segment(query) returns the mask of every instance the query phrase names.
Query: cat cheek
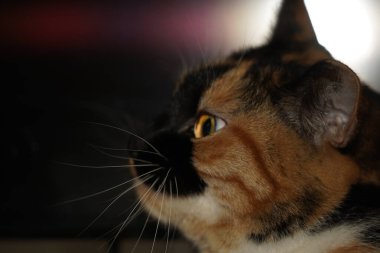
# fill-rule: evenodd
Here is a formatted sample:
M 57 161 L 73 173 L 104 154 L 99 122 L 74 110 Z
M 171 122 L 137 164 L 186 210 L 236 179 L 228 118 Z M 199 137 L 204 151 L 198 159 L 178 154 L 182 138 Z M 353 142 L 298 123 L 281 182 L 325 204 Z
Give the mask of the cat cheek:
M 216 135 L 211 138 L 204 139 L 194 142 L 193 158 L 194 166 L 197 168 L 207 166 L 212 166 L 215 162 L 225 158 L 226 154 L 228 150 L 226 147 L 232 146 L 232 142 L 227 139 L 229 138 L 218 138 L 223 136 L 216 136 Z

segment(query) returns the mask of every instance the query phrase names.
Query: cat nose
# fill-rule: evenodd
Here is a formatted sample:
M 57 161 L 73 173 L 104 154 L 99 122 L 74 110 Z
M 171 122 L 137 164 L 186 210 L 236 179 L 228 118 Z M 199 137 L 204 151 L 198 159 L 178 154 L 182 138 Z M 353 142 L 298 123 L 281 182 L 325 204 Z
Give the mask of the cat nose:
M 165 131 L 161 131 L 156 133 L 150 138 L 147 140 L 158 150 L 153 154 L 149 154 L 149 157 L 162 166 L 168 168 L 174 168 L 183 166 L 186 163 L 190 162 L 190 158 L 192 155 L 192 144 L 190 138 L 186 136 L 180 134 L 174 131 L 167 130 Z

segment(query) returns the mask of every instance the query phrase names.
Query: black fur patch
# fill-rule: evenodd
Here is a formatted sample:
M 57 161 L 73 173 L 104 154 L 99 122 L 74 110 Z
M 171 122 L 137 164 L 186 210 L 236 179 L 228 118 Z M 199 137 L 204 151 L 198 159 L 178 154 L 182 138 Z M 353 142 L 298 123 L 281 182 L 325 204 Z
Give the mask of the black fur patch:
M 305 189 L 304 194 L 294 201 L 290 203 L 283 203 L 273 204 L 272 210 L 259 220 L 265 226 L 265 230 L 260 233 L 252 233 L 248 238 L 258 244 L 269 241 L 276 241 L 288 236 L 301 229 L 305 228 L 306 221 L 314 211 L 320 205 L 322 197 L 318 190 L 310 189 Z
M 205 182 L 200 178 L 192 164 L 192 154 L 193 148 L 191 140 L 192 136 L 192 126 L 186 126 L 185 124 L 190 121 L 195 120 L 199 101 L 203 93 L 211 86 L 213 82 L 235 66 L 234 64 L 217 64 L 203 67 L 186 75 L 179 87 L 174 96 L 169 110 L 158 118 L 154 125 L 157 129 L 151 130 L 155 133 L 148 138 L 150 142 L 154 145 L 165 158 L 152 154 L 140 154 L 138 158 L 150 161 L 159 166 L 143 167 L 138 169 L 138 174 L 141 175 L 160 167 L 161 169 L 151 174 L 154 176 L 145 183 L 151 185 L 157 181 L 152 187 L 157 191 L 165 179 L 164 189 L 168 194 L 171 185 L 173 195 L 178 193 L 180 195 L 198 194 L 202 192 L 206 186 Z
M 192 147 L 191 138 L 192 136 L 191 125 L 187 131 L 183 131 L 184 124 L 189 121 L 195 120 L 199 101 L 202 95 L 210 86 L 213 82 L 235 66 L 232 64 L 220 64 L 218 65 L 202 67 L 195 71 L 188 73 L 185 77 L 174 95 L 169 111 L 161 116 L 155 124 L 160 129 L 155 129 L 150 141 L 167 159 L 157 156 L 148 155 L 146 159 L 162 167 L 160 171 L 153 173 L 154 177 L 146 183 L 150 185 L 158 179 L 158 183 L 153 187 L 157 190 L 160 184 L 164 179 L 170 169 L 165 185 L 165 189 L 168 193 L 171 183 L 174 194 L 174 185 L 177 183 L 179 195 L 183 195 L 201 193 L 204 189 L 206 185 L 197 174 L 195 169 L 192 164 Z M 149 168 L 139 170 L 145 172 L 149 171 Z
M 198 70 L 188 73 L 185 77 L 181 83 L 179 88 L 174 95 L 173 100 L 171 106 L 171 123 L 173 126 L 182 127 L 179 125 L 191 118 L 196 117 L 196 113 L 200 98 L 205 91 L 211 86 L 214 81 L 233 68 L 236 65 L 230 64 L 219 64 L 217 65 L 212 65 L 200 68 Z
M 299 77 L 303 75 L 307 68 L 308 67 L 293 62 L 284 64 L 275 61 L 271 63 L 261 62 L 257 64 L 253 64 L 247 72 L 245 77 L 250 81 L 247 84 L 243 86 L 241 94 L 242 94 L 241 98 L 243 103 L 242 108 L 247 112 L 251 111 L 253 108 L 258 107 L 269 97 L 275 105 L 280 98 L 275 95 L 280 94 L 288 93 L 290 87 L 296 83 Z
M 365 228 L 361 235 L 361 239 L 363 242 L 371 244 L 377 247 L 380 247 L 380 203 L 379 199 L 380 193 L 380 188 L 379 186 L 364 184 L 357 184 L 352 186 L 343 203 L 326 218 L 324 223 L 318 227 L 312 230 L 313 233 L 317 233 L 339 225 L 345 224 L 350 225 L 350 224 L 355 225 L 364 224 Z

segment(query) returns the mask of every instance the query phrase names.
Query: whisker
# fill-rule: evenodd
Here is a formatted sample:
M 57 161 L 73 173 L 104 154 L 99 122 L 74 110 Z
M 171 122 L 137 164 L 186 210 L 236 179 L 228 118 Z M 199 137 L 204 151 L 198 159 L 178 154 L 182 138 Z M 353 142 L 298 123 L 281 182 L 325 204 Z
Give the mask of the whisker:
M 147 167 L 160 166 L 157 164 L 140 164 L 134 165 L 130 164 L 116 165 L 103 165 L 99 166 L 87 165 L 83 165 L 71 163 L 56 161 L 54 161 L 54 162 L 62 165 L 75 167 L 86 168 L 95 168 L 93 169 L 102 168 L 121 168 L 138 167 Z
M 151 215 L 151 213 L 149 210 L 147 218 L 145 221 L 144 225 L 140 234 L 131 252 L 132 253 L 135 251 L 137 247 L 139 242 L 140 242 L 141 238 L 146 227 L 149 219 Z M 165 183 L 165 181 L 164 180 L 162 184 L 161 184 L 156 192 L 153 197 L 154 197 L 154 201 L 156 201 L 159 193 L 160 193 L 161 190 Z
M 142 229 L 137 240 L 134 245 L 134 246 L 131 251 L 131 253 L 134 253 L 140 241 L 145 230 L 151 215 L 150 210 L 148 214 L 148 215 L 145 221 Z
M 113 228 L 109 230 L 101 235 L 95 238 L 95 240 L 99 240 L 104 238 L 109 234 L 110 234 L 114 231 L 119 229 L 122 225 L 123 222 L 117 225 Z M 140 208 L 130 217 L 130 221 L 126 224 L 128 224 L 134 220 L 132 219 L 134 219 L 144 211 L 142 210 L 144 209 Z M 136 202 L 133 204 L 136 204 L 137 200 Z
M 160 155 L 155 152 L 144 150 L 135 149 L 121 148 L 114 148 L 101 146 L 93 144 L 88 144 L 91 145 L 99 149 L 109 150 L 118 151 L 134 152 L 139 153 L 145 153 L 157 155 Z
M 170 209 L 169 224 L 170 222 L 170 218 L 171 216 L 173 196 L 172 191 L 172 185 L 170 181 L 170 202 L 171 200 L 170 205 Z M 178 189 L 178 185 L 176 177 L 174 177 L 174 180 L 176 188 L 176 196 L 178 199 L 179 194 Z M 176 233 L 176 230 L 174 230 L 172 234 L 171 240 L 173 241 Z
M 78 236 L 80 236 L 84 234 L 90 227 L 98 221 L 100 217 L 102 217 L 107 210 L 118 200 L 127 193 L 131 190 L 142 184 L 152 178 L 152 176 L 148 176 L 148 177 L 137 183 L 133 185 L 121 193 L 115 198 L 112 201 L 107 207 L 103 209 L 103 210 L 89 225 L 80 232 Z
M 99 236 L 94 239 L 96 240 L 100 240 L 106 238 L 107 235 L 112 233 L 114 231 L 118 229 L 122 224 L 121 223 L 115 226 L 111 229 Z
M 161 202 L 160 212 L 159 215 L 157 223 L 154 237 L 153 242 L 150 253 L 152 253 L 154 249 L 155 244 L 158 231 L 158 228 L 160 223 L 162 212 L 163 204 L 165 197 L 165 195 L 163 195 Z M 169 174 L 171 170 L 172 169 L 169 169 L 163 181 L 162 186 L 164 186 L 163 188 L 163 194 L 165 191 L 165 184 Z M 162 188 L 158 191 L 159 193 L 162 189 Z
M 132 157 L 127 157 L 114 155 L 104 151 L 91 144 L 87 144 L 95 150 L 102 154 L 107 156 L 110 157 L 120 159 L 127 160 L 131 160 L 139 162 L 152 163 L 149 161 L 145 160 Z
M 140 204 L 140 209 L 139 207 L 129 218 L 129 220 L 125 225 L 125 226 L 129 225 L 135 218 L 141 214 L 144 210 Z M 124 221 L 117 225 L 113 228 L 104 233 L 100 236 L 95 239 L 97 240 L 101 240 L 99 239 L 105 238 L 106 235 L 110 234 L 114 231 L 119 229 L 124 223 L 125 219 Z M 136 200 L 132 205 L 134 207 L 139 204 L 138 204 Z M 132 208 L 132 207 L 128 209 L 129 212 Z
M 154 172 L 162 169 L 162 167 L 158 167 L 160 168 L 155 169 L 140 175 L 141 176 L 136 177 L 114 186 L 97 192 L 92 194 L 87 195 L 73 199 L 64 201 L 60 203 L 56 204 L 56 206 L 63 205 L 78 201 L 93 197 L 107 192 L 113 190 L 131 182 L 136 181 L 136 179 L 139 179 Z
M 140 207 L 131 215 L 130 216 L 128 219 L 128 222 L 124 223 L 122 224 L 124 224 L 124 228 L 128 226 L 134 219 L 142 213 L 144 209 L 143 208 L 141 204 L 140 203 L 136 204 Z
M 149 142 L 145 139 L 138 135 L 127 130 L 114 126 L 102 123 L 96 122 L 85 121 L 85 123 L 97 125 L 110 128 L 115 129 L 122 132 L 129 134 L 139 139 L 145 143 L 150 147 L 158 154 L 164 158 L 166 159 L 166 157 L 161 154 L 158 150 L 157 148 L 156 148 Z
M 122 231 L 125 227 L 128 221 L 132 214 L 139 205 L 145 198 L 147 195 L 158 181 L 160 179 L 156 179 L 146 192 L 144 194 L 138 201 L 133 208 L 128 216 L 122 224 L 118 231 L 114 237 L 114 238 L 111 242 L 109 248 L 110 249 Z
M 176 197 L 179 198 L 179 190 L 177 180 L 175 176 L 174 178 L 176 189 Z
M 164 197 L 163 197 L 161 201 L 161 205 L 159 217 L 158 218 L 156 227 L 153 241 L 150 253 L 152 253 L 154 249 L 155 244 L 158 231 L 158 229 L 160 222 L 162 209 Z
M 165 251 L 165 253 L 167 253 L 169 243 L 170 233 L 171 218 L 172 206 L 172 184 L 170 180 L 169 183 L 169 187 L 170 199 L 169 216 L 168 224 L 167 237 Z

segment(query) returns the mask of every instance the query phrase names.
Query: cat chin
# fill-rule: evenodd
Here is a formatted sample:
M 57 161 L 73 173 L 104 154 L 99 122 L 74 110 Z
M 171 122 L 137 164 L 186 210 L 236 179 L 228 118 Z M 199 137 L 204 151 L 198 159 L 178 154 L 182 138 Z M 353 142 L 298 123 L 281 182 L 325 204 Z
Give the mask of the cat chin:
M 225 216 L 226 211 L 209 192 L 206 188 L 205 193 L 183 197 L 171 196 L 166 193 L 159 193 L 153 190 L 139 180 L 137 178 L 136 183 L 136 191 L 143 207 L 144 207 L 149 214 L 154 216 L 162 222 L 171 224 L 185 230 L 192 229 L 193 224 L 202 224 L 205 226 L 212 226 L 212 224 L 216 223 Z

